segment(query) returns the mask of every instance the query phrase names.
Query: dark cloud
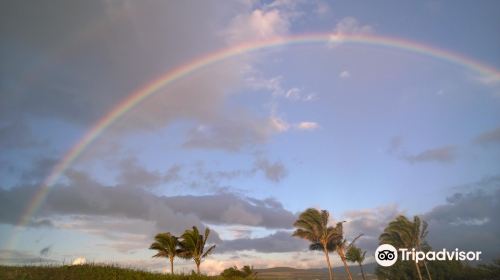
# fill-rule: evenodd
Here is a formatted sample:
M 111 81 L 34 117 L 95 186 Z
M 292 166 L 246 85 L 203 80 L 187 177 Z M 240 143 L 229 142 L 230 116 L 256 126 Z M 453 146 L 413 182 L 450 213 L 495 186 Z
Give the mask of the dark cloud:
M 430 244 L 435 248 L 446 248 L 454 250 L 456 248 L 463 250 L 482 251 L 482 260 L 489 260 L 500 257 L 500 222 L 498 218 L 498 213 L 500 213 L 500 185 L 497 181 L 496 189 L 492 190 L 476 190 L 466 193 L 457 193 L 448 198 L 447 203 L 436 207 L 424 215 L 424 219 L 429 222 L 429 234 L 428 239 Z
M 40 256 L 47 256 L 50 252 L 52 247 L 50 244 L 49 246 L 42 248 L 39 253 L 40 253 Z
M 191 169 L 184 174 L 180 175 L 181 178 L 179 180 L 184 182 L 184 185 L 189 185 L 194 188 L 198 188 L 202 187 L 220 192 L 225 190 L 224 184 L 234 179 L 249 178 L 255 176 L 260 173 L 264 174 L 264 178 L 275 183 L 281 182 L 287 175 L 287 170 L 284 164 L 280 161 L 271 161 L 261 155 L 257 156 L 253 165 L 246 168 L 223 170 L 208 170 L 206 162 L 199 162 Z
M 119 164 L 119 168 L 120 172 L 117 179 L 119 184 L 124 186 L 131 187 L 153 188 L 163 183 L 170 183 L 180 180 L 180 175 L 181 167 L 178 165 L 174 165 L 169 168 L 164 172 L 156 171 L 151 171 L 145 168 L 140 164 L 136 158 L 128 158 L 123 160 Z
M 108 1 L 88 1 L 74 5 L 58 0 L 52 0 L 44 4 L 36 3 L 28 6 L 23 2 L 2 2 L 0 10 L 0 34 L 4 43 L 0 51 L 0 119 L 6 122 L 0 125 L 0 142 L 2 146 L 30 144 L 41 135 L 30 135 L 24 126 L 11 124 L 20 119 L 60 120 L 85 127 L 97 121 L 130 94 L 174 67 L 183 64 L 207 52 L 227 46 L 227 40 L 218 31 L 226 23 L 215 20 L 240 9 L 240 4 L 215 5 L 210 1 L 199 2 L 193 9 L 193 3 L 184 1 L 165 2 L 151 1 L 112 3 Z M 241 66 L 245 64 L 244 58 L 219 63 L 198 71 L 171 85 L 132 110 L 112 127 L 117 131 L 157 129 L 180 119 L 200 121 L 214 118 L 224 111 L 223 101 L 241 82 Z M 22 139 L 15 140 L 22 133 Z
M 234 152 L 238 151 L 245 147 L 251 147 L 260 144 L 265 143 L 274 131 L 267 119 L 253 119 L 240 113 L 232 116 L 228 116 L 224 119 L 219 119 L 211 123 L 200 125 L 189 130 L 187 134 L 186 140 L 183 144 L 184 147 L 189 148 L 218 149 Z
M 308 248 L 308 242 L 304 240 L 291 236 L 292 233 L 287 231 L 277 231 L 277 232 L 268 236 L 263 237 L 259 238 L 246 238 L 231 240 L 226 240 L 218 247 L 218 251 L 222 252 L 235 251 L 248 250 L 252 250 L 258 252 L 268 253 L 275 252 L 293 252 L 307 250 Z
M 458 192 L 448 197 L 445 203 L 437 206 L 420 216 L 429 223 L 429 234 L 427 239 L 430 245 L 436 249 L 447 248 L 451 250 L 457 248 L 464 250 L 482 251 L 482 258 L 487 261 L 500 256 L 500 222 L 497 216 L 500 211 L 500 181 L 497 176 L 485 178 L 474 183 L 467 184 L 464 192 Z M 343 217 L 347 222 L 344 227 L 347 237 L 351 238 L 363 232 L 364 236 L 357 241 L 358 246 L 372 253 L 378 245 L 378 238 L 387 224 L 397 216 L 406 213 L 399 211 L 397 205 L 393 206 L 346 212 Z
M 414 155 L 407 155 L 402 158 L 411 163 L 430 162 L 436 162 L 445 163 L 454 161 L 455 157 L 455 150 L 456 150 L 454 146 L 446 146 L 442 147 L 436 148 L 426 150 Z
M 38 146 L 42 144 L 42 141 L 37 140 L 33 137 L 31 129 L 26 123 L 27 122 L 19 120 L 15 120 L 10 122 L 0 122 L 0 149 L 5 149 L 7 150 L 19 148 L 30 148 Z
M 32 166 L 28 169 L 21 173 L 21 179 L 23 182 L 32 183 L 42 182 L 50 173 L 54 167 L 58 163 L 57 159 L 53 158 L 43 157 L 33 159 Z
M 236 224 L 274 228 L 290 228 L 295 216 L 279 204 L 262 201 L 258 204 L 254 203 L 255 199 L 250 200 L 246 198 L 229 193 L 225 193 L 201 196 L 157 196 L 141 188 L 127 188 L 111 186 L 105 186 L 97 182 L 84 173 L 72 171 L 67 173 L 68 185 L 60 185 L 53 187 L 39 211 L 35 219 L 42 221 L 54 215 L 83 215 L 121 217 L 155 222 L 158 229 L 180 232 L 194 225 L 200 226 L 204 223 L 217 224 Z M 0 219 L 1 223 L 15 224 L 19 220 L 19 216 L 33 196 L 39 190 L 34 186 L 26 185 L 0 191 Z
M 379 243 L 378 238 L 388 223 L 400 214 L 403 214 L 401 210 L 395 205 L 390 205 L 388 206 L 371 209 L 365 209 L 345 212 L 342 217 L 346 222 L 344 226 L 346 237 L 350 240 L 363 233 L 363 237 L 356 241 L 356 245 L 366 250 L 373 251 L 377 248 Z
M 273 163 L 265 159 L 260 159 L 256 161 L 255 166 L 258 170 L 262 171 L 266 178 L 275 183 L 279 182 L 284 178 L 285 178 L 287 174 L 287 170 L 283 163 L 278 161 Z
M 189 214 L 195 214 L 203 220 L 209 223 L 220 224 L 235 224 L 255 226 L 260 226 L 268 228 L 291 228 L 296 216 L 289 211 L 283 208 L 283 206 L 261 200 L 259 204 L 254 204 L 255 199 L 244 198 L 230 193 L 222 193 L 220 194 L 201 196 L 187 196 L 165 197 L 164 198 L 168 205 L 180 213 Z
M 495 128 L 495 129 L 488 131 L 482 133 L 475 138 L 474 141 L 477 144 L 483 145 L 483 146 L 495 144 L 500 144 L 500 127 Z
M 448 163 L 453 162 L 456 158 L 456 147 L 451 145 L 444 146 L 435 148 L 432 148 L 413 154 L 407 151 L 403 146 L 403 142 L 402 138 L 398 137 L 394 137 L 391 141 L 388 150 L 387 148 L 387 153 L 395 156 L 400 159 L 408 162 L 412 164 L 417 163 L 433 162 L 444 163 Z

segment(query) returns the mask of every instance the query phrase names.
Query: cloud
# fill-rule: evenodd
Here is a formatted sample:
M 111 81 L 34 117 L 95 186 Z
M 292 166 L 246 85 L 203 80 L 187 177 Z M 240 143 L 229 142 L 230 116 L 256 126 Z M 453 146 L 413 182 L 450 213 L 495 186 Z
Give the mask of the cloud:
M 123 185 L 134 187 L 141 187 L 150 188 L 156 186 L 162 182 L 162 174 L 157 171 L 150 171 L 139 165 L 136 158 L 128 158 L 120 161 L 120 173 L 118 176 L 118 182 Z
M 349 71 L 345 70 L 344 70 L 339 74 L 339 78 L 343 79 L 347 79 L 351 77 L 351 75 Z
M 474 140 L 475 143 L 478 144 L 485 146 L 495 144 L 500 144 L 500 126 L 496 128 L 488 131 L 486 131 L 477 136 Z
M 362 25 L 356 18 L 352 17 L 345 17 L 340 20 L 336 25 L 334 29 L 334 35 L 357 35 L 373 33 L 375 31 L 374 30 L 373 26 L 369 25 Z
M 4 4 L 1 10 L 2 25 L 13 27 L 2 31 L 2 38 L 10 43 L 0 50 L 2 61 L 0 80 L 0 120 L 0 141 L 2 148 L 13 145 L 30 146 L 43 132 L 30 136 L 26 125 L 21 125 L 15 120 L 59 122 L 82 129 L 88 128 L 133 92 L 142 87 L 160 75 L 211 50 L 227 47 L 227 38 L 218 34 L 218 30 L 227 26 L 227 21 L 219 20 L 221 14 L 241 11 L 237 4 L 229 4 L 216 8 L 211 3 L 202 2 L 194 10 L 191 4 L 184 2 L 155 2 L 108 5 L 104 2 L 91 2 L 74 5 L 56 0 L 53 9 L 46 9 L 40 4 L 30 6 L 40 17 L 30 17 L 23 4 L 15 3 Z M 241 70 L 248 61 L 241 56 L 196 72 L 165 88 L 159 89 L 157 93 L 129 111 L 112 126 L 117 138 L 123 133 L 159 129 L 179 120 L 204 120 L 214 118 L 224 111 L 224 100 L 240 86 L 243 80 Z M 280 14 L 260 13 L 261 21 L 269 21 L 269 28 L 280 22 L 272 19 Z M 264 34 L 266 24 L 259 25 Z M 13 137 L 20 134 L 24 135 L 15 141 Z M 106 136 L 115 135 L 107 130 Z M 75 18 L 69 14 L 79 14 Z
M 256 9 L 247 14 L 241 14 L 233 18 L 226 32 L 226 35 L 231 43 L 236 43 L 245 41 L 262 40 L 271 38 L 287 34 L 290 24 L 289 20 L 285 14 L 278 9 L 270 9 L 268 10 Z
M 362 35 L 374 33 L 375 30 L 373 26 L 369 25 L 364 25 L 359 22 L 356 18 L 352 17 L 345 17 L 340 20 L 336 25 L 330 38 L 329 47 L 333 47 L 341 43 L 342 43 L 343 36 L 348 35 Z
M 497 216 L 500 211 L 500 183 L 497 181 L 494 189 L 486 190 L 477 189 L 464 193 L 457 193 L 449 197 L 446 204 L 438 205 L 422 217 L 429 223 L 429 233 L 428 238 L 430 245 L 437 249 L 442 248 L 478 251 L 482 251 L 481 260 L 489 260 L 496 258 L 500 255 L 500 241 L 497 236 L 500 236 L 500 223 Z
M 315 130 L 319 128 L 320 127 L 318 123 L 314 122 L 301 122 L 296 125 L 296 127 L 297 129 L 302 130 Z
M 283 76 L 276 76 L 269 78 L 262 77 L 262 74 L 254 69 L 251 71 L 249 71 L 248 76 L 245 80 L 247 86 L 251 89 L 257 91 L 263 90 L 267 91 L 271 93 L 272 97 L 279 97 L 284 98 L 291 101 L 301 101 L 306 102 L 313 101 L 317 100 L 317 94 L 304 92 L 304 89 L 294 86 L 288 88 L 285 84 Z
M 34 138 L 30 127 L 26 123 L 26 121 L 18 120 L 14 120 L 10 122 L 0 122 L 0 149 L 10 150 L 20 148 L 31 148 L 40 146 L 43 142 L 39 141 Z
M 351 240 L 360 234 L 364 236 L 358 240 L 356 244 L 363 249 L 370 251 L 374 251 L 378 246 L 378 237 L 389 222 L 399 215 L 403 213 L 395 203 L 391 205 L 384 206 L 368 209 L 355 210 L 344 212 L 341 219 L 346 220 L 344 227 L 348 239 Z
M 304 240 L 291 236 L 292 233 L 287 231 L 277 231 L 276 233 L 260 238 L 246 238 L 224 241 L 219 247 L 220 252 L 229 252 L 249 250 L 266 253 L 287 252 L 293 252 L 307 250 L 308 248 L 308 242 Z
M 217 149 L 235 152 L 247 147 L 252 147 L 256 145 L 266 143 L 269 138 L 276 133 L 282 132 L 286 130 L 286 124 L 275 118 L 271 117 L 267 119 L 263 118 L 259 119 L 253 119 L 249 117 L 241 116 L 238 117 L 219 119 L 215 122 L 199 125 L 191 129 L 187 132 L 186 139 L 182 146 L 186 148 Z
M 399 137 L 394 137 L 391 141 L 389 147 L 387 151 L 388 154 L 393 155 L 400 159 L 408 162 L 412 164 L 429 162 L 448 163 L 452 162 L 457 158 L 456 151 L 456 147 L 452 145 L 449 145 L 435 148 L 431 148 L 418 153 L 414 154 L 409 153 L 403 146 L 403 140 Z
M 41 256 L 46 256 L 50 253 L 52 245 L 51 247 L 51 245 L 46 247 L 45 247 L 41 249 L 39 253 L 40 253 Z
M 280 182 L 283 178 L 285 178 L 287 174 L 287 170 L 283 163 L 279 162 L 276 162 L 272 163 L 265 159 L 258 159 L 255 164 L 255 167 L 259 170 L 263 172 L 266 178 L 276 183 Z
M 407 155 L 402 158 L 411 163 L 430 162 L 435 162 L 446 163 L 454 161 L 456 156 L 455 152 L 456 148 L 453 146 L 446 146 L 442 147 L 436 148 L 426 150 L 414 155 Z
M 138 163 L 138 159 L 134 157 L 130 157 L 120 161 L 119 166 L 119 172 L 117 180 L 120 185 L 128 187 L 133 187 L 152 188 L 164 183 L 170 183 L 179 181 L 181 177 L 180 173 L 181 171 L 181 166 L 177 165 L 173 165 L 164 172 L 156 171 L 152 171 L 148 170 Z
M 82 265 L 86 263 L 86 258 L 84 257 L 78 257 L 76 258 L 72 261 L 71 265 Z
M 295 217 L 292 213 L 272 201 L 247 198 L 228 193 L 199 196 L 158 196 L 139 188 L 126 188 L 102 185 L 83 173 L 71 171 L 67 173 L 68 184 L 55 186 L 50 192 L 34 218 L 35 220 L 48 219 L 54 222 L 55 216 L 74 215 L 112 217 L 143 220 L 153 222 L 157 229 L 162 230 L 167 229 L 178 234 L 193 225 L 201 227 L 204 223 L 224 225 L 229 224 L 237 224 L 279 229 L 280 228 L 290 228 Z M 7 190 L 0 188 L 0 223 L 16 224 L 29 201 L 37 191 L 36 186 L 26 185 L 11 188 Z M 240 213 L 245 213 L 245 215 L 237 216 L 229 214 L 233 209 L 239 209 Z
M 498 257 L 500 253 L 500 242 L 497 238 L 500 234 L 500 222 L 496 217 L 500 209 L 500 183 L 499 176 L 484 178 L 476 182 L 465 185 L 464 192 L 458 192 L 448 197 L 445 203 L 436 206 L 427 212 L 418 215 L 429 223 L 427 240 L 434 249 L 446 248 L 452 250 L 456 248 L 463 250 L 482 251 L 482 260 L 487 261 Z M 341 218 L 346 220 L 344 228 L 349 239 L 361 233 L 365 234 L 356 244 L 372 253 L 378 245 L 378 238 L 389 222 L 399 215 L 406 215 L 410 218 L 412 217 L 399 209 L 398 205 L 390 205 L 382 207 L 344 212 Z

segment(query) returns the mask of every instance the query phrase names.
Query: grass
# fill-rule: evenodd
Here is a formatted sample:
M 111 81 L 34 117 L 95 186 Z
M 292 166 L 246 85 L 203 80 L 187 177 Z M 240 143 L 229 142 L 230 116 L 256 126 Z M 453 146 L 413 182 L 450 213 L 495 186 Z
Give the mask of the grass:
M 172 275 L 150 272 L 128 268 L 122 268 L 117 266 L 109 265 L 85 264 L 86 265 L 64 266 L 0 266 L 0 279 L 4 280 L 36 280 L 48 279 L 52 280 L 87 279 L 136 279 L 159 280 L 224 280 L 221 276 L 176 275 Z
M 149 272 L 137 269 L 120 267 L 115 265 L 93 264 L 71 266 L 67 265 L 59 266 L 55 265 L 41 266 L 0 266 L 0 279 L 3 280 L 40 280 L 44 279 L 57 280 L 90 279 L 139 279 L 162 280 L 235 280 L 242 278 L 225 278 L 220 276 L 192 275 L 172 275 L 153 272 Z M 257 279 L 265 280 L 270 279 L 276 280 L 283 279 L 289 280 L 308 279 L 328 279 L 328 274 L 326 269 L 311 269 L 307 270 L 287 268 L 273 268 L 257 270 Z M 340 268 L 335 268 L 335 280 L 344 280 L 348 278 Z M 354 273 L 354 279 L 361 279 L 358 273 Z M 369 275 L 366 279 L 375 279 L 374 275 Z

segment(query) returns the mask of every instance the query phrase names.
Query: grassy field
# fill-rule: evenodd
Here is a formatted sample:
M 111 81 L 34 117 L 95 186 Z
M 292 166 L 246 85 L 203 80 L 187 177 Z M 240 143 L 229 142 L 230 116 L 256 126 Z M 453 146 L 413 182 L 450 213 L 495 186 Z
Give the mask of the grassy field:
M 215 276 L 212 277 L 208 276 L 182 275 L 168 275 L 160 273 L 155 273 L 132 269 L 122 268 L 115 266 L 109 266 L 86 264 L 87 265 L 65 266 L 0 266 L 0 279 L 4 280 L 39 279 L 61 280 L 80 279 L 135 279 L 168 280 L 221 280 L 225 278 Z
M 0 279 L 5 280 L 31 279 L 35 280 L 44 279 L 57 280 L 88 279 L 140 279 L 163 280 L 221 280 L 228 279 L 218 276 L 172 275 L 142 271 L 137 269 L 123 268 L 116 266 L 111 266 L 91 264 L 86 265 L 66 266 L 0 266 Z M 328 279 L 328 275 L 326 269 L 308 269 L 304 270 L 289 268 L 271 268 L 269 269 L 261 269 L 257 270 L 257 279 L 267 280 L 268 279 L 286 279 L 290 280 L 295 279 Z M 346 279 L 344 272 L 337 268 L 335 270 L 335 279 L 341 280 Z M 354 279 L 361 279 L 354 267 L 353 276 Z M 366 279 L 375 279 L 372 274 Z M 230 278 L 236 280 L 235 278 Z

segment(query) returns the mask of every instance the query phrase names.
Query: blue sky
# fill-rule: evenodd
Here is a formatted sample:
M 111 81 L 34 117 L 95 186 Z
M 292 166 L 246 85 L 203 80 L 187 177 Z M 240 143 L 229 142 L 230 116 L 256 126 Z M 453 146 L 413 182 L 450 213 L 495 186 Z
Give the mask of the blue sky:
M 65 172 L 28 224 L 15 232 L 17 243 L 9 242 L 20 216 L 46 176 L 67 151 L 101 118 L 127 96 L 169 70 L 205 54 L 240 43 L 307 33 L 380 36 L 409 40 L 466 56 L 496 69 L 500 69 L 499 5 L 497 1 L 278 1 L 241 1 L 227 2 L 208 1 L 86 1 L 75 5 L 56 0 L 48 4 L 18 2 L 1 4 L 0 89 L 0 263 L 69 262 L 77 258 L 102 262 L 110 261 L 150 269 L 164 270 L 163 261 L 153 260 L 147 248 L 156 232 L 169 231 L 178 234 L 191 225 L 212 227 L 217 250 L 202 268 L 211 274 L 231 265 L 322 267 L 322 259 L 308 252 L 306 243 L 289 237 L 296 214 L 310 206 L 330 210 L 334 220 L 347 219 L 346 236 L 366 235 L 359 244 L 371 252 L 384 225 L 398 214 L 421 215 L 429 222 L 431 246 L 483 250 L 487 259 L 498 255 L 500 228 L 497 217 L 500 176 L 500 82 L 498 73 L 488 76 L 467 66 L 397 48 L 351 43 L 286 45 L 234 57 L 199 70 L 166 87 L 124 115 L 96 139 Z M 191 270 L 190 262 L 180 262 L 179 270 Z

